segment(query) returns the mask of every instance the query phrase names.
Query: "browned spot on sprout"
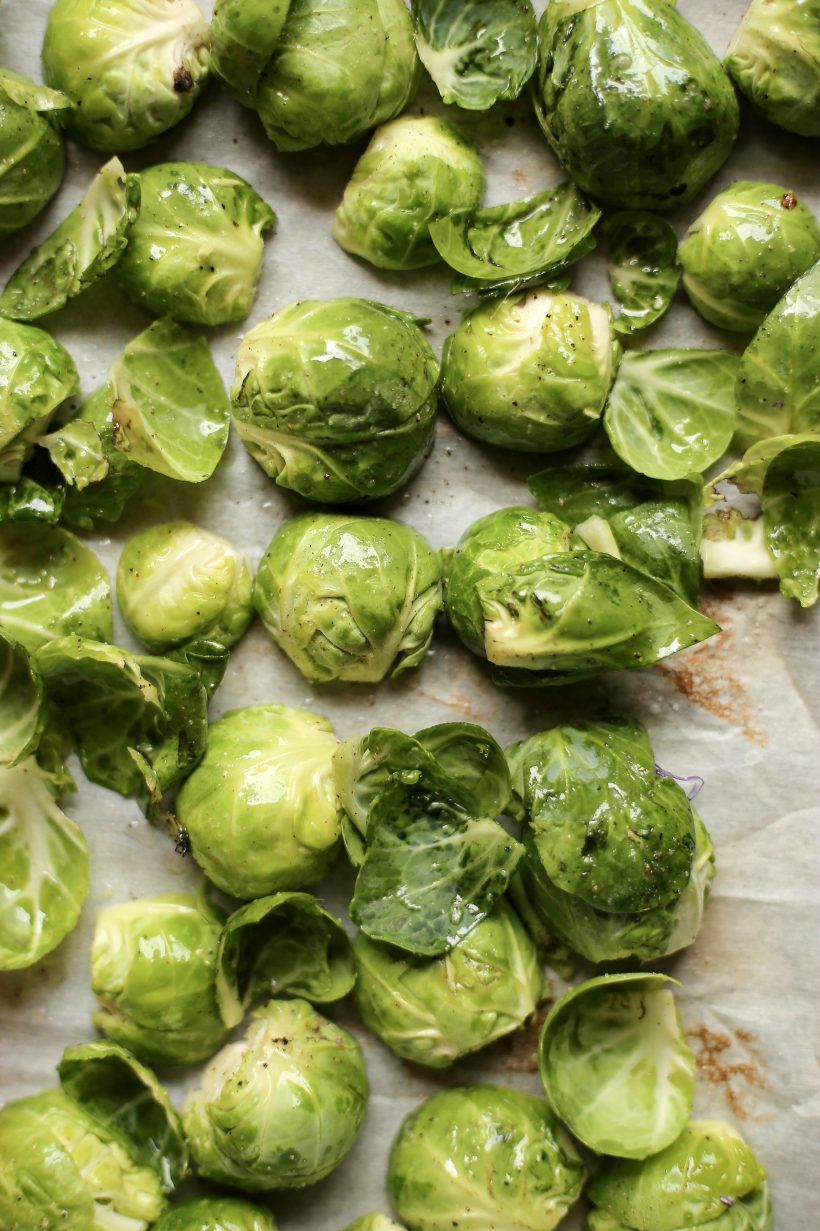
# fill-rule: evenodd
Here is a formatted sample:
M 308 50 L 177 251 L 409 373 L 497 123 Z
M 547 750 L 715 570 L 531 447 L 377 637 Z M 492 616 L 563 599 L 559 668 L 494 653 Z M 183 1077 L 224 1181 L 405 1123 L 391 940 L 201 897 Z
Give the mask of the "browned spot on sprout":
M 748 1030 L 739 1029 L 733 1034 L 713 1031 L 703 1023 L 686 1030 L 695 1059 L 698 1072 L 706 1082 L 721 1089 L 726 1104 L 737 1118 L 745 1121 L 753 1115 L 754 1099 L 749 1100 L 753 1090 L 767 1090 L 768 1083 L 763 1059 L 756 1045 L 756 1036 Z
M 790 210 L 796 207 L 798 203 L 797 195 L 792 191 L 788 191 L 783 194 L 780 202 L 782 207 L 787 210 Z
M 189 70 L 184 67 L 178 67 L 174 72 L 173 77 L 174 91 L 181 94 L 190 92 L 194 86 L 194 80 Z

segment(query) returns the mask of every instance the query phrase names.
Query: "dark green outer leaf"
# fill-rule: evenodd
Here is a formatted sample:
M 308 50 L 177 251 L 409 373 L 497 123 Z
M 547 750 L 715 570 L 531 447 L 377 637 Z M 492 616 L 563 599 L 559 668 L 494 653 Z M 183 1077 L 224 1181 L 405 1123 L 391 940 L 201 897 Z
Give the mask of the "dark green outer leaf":
M 606 220 L 604 228 L 609 250 L 609 275 L 613 292 L 621 305 L 621 311 L 612 324 L 615 332 L 627 335 L 640 331 L 656 323 L 667 311 L 680 283 L 682 271 L 677 258 L 677 239 L 674 229 L 665 219 L 646 211 L 619 212 Z
M 486 110 L 499 100 L 517 98 L 534 71 L 537 51 L 537 23 L 530 0 L 485 0 L 481 3 L 466 3 L 462 0 L 412 0 L 411 5 L 419 57 L 435 83 L 443 100 L 470 110 Z
M 0 486 L 0 524 L 7 523 L 37 521 L 49 524 L 56 524 L 62 512 L 64 499 L 63 489 L 57 486 L 47 487 L 28 477 L 24 476 L 14 483 L 5 483 Z
M 503 751 L 494 738 L 480 726 L 461 722 L 441 724 L 418 731 L 415 737 L 424 748 L 432 754 L 441 769 L 459 789 L 453 789 L 453 796 L 466 808 L 482 816 L 494 817 L 505 811 L 511 792 L 509 771 Z

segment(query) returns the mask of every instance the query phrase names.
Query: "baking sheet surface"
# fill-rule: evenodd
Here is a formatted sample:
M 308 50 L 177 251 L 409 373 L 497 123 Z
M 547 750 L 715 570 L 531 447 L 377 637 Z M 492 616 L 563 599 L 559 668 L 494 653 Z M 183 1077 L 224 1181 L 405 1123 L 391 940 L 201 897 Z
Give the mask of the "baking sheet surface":
M 562 693 L 501 691 L 443 627 L 421 669 L 376 687 L 311 687 L 256 624 L 233 655 L 211 716 L 233 707 L 274 700 L 326 712 L 342 739 L 377 724 L 412 729 L 462 718 L 485 724 L 503 744 L 567 718 L 621 709 L 648 725 L 659 763 L 678 774 L 700 773 L 706 782 L 697 804 L 716 842 L 719 870 L 703 929 L 694 948 L 663 966 L 684 983 L 679 998 L 700 1072 L 696 1113 L 733 1119 L 761 1154 L 771 1173 L 778 1229 L 813 1231 L 820 1137 L 818 833 L 820 678 L 817 611 L 805 613 L 769 589 L 707 587 L 702 603 L 724 630 L 711 641 L 656 667 L 601 679 Z M 394 275 L 377 271 L 341 252 L 330 236 L 331 217 L 361 148 L 280 156 L 267 141 L 256 118 L 213 87 L 186 123 L 149 151 L 124 159 L 129 170 L 167 159 L 201 159 L 233 168 L 250 180 L 279 214 L 279 231 L 268 245 L 260 293 L 246 329 L 292 300 L 359 293 L 427 316 L 436 350 L 469 301 L 450 296 L 446 269 Z M 0 975 L 0 1102 L 55 1083 L 54 1067 L 66 1045 L 92 1037 L 89 950 L 96 910 L 109 903 L 197 884 L 197 866 L 176 856 L 166 836 L 148 827 L 136 804 L 88 783 L 74 763 L 79 790 L 62 804 L 84 829 L 91 854 L 91 889 L 79 928 L 56 952 L 27 973 Z M 387 1151 L 400 1120 L 418 1101 L 445 1085 L 490 1079 L 538 1092 L 534 1027 L 439 1076 L 399 1062 L 342 1007 L 332 1014 L 354 1028 L 365 1050 L 374 1092 L 365 1127 L 350 1157 L 328 1181 L 294 1196 L 271 1199 L 282 1230 L 337 1231 L 362 1212 L 388 1206 L 383 1184 Z M 162 482 L 110 533 L 88 537 L 113 576 L 123 544 L 141 527 L 182 516 L 228 536 L 256 566 L 273 533 L 297 505 L 252 463 L 234 434 L 215 479 L 198 488 Z M 472 520 L 500 506 L 531 502 L 524 481 L 538 461 L 505 456 L 461 438 L 442 413 L 433 454 L 409 488 L 373 509 L 411 523 L 437 546 L 451 545 Z M 427 85 L 414 107 L 448 113 L 475 137 L 488 164 L 488 204 L 527 196 L 563 178 L 523 99 L 481 117 L 443 108 Z M 735 178 L 769 179 L 792 188 L 820 214 L 819 146 L 757 123 L 744 108 L 742 140 L 702 197 L 672 219 L 681 232 L 712 195 Z M 149 321 L 106 283 L 44 323 L 74 355 L 87 394 L 101 382 L 112 359 Z M 0 249 L 0 279 L 75 205 L 103 157 L 70 144 L 66 184 L 43 217 Z M 6 0 L 0 9 L 0 63 L 35 76 L 49 0 Z M 641 345 L 740 346 L 737 339 L 711 329 L 681 298 Z M 680 0 L 679 8 L 723 55 L 746 0 Z M 226 384 L 230 382 L 240 333 L 233 327 L 208 333 Z M 573 289 L 602 300 L 609 294 L 602 261 L 594 256 L 579 270 Z M 321 892 L 331 907 L 343 911 L 353 881 L 343 868 Z M 197 1075 L 178 1072 L 168 1081 L 176 1097 Z M 138 649 L 119 621 L 114 640 Z

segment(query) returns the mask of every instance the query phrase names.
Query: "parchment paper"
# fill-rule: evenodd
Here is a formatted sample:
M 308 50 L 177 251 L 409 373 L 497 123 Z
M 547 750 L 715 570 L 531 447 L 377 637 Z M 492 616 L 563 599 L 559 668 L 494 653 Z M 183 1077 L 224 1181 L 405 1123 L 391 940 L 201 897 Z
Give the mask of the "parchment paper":
M 818 1063 L 818 731 L 820 700 L 817 611 L 805 613 L 770 589 L 724 585 L 706 588 L 703 603 L 724 629 L 718 637 L 657 667 L 614 675 L 564 691 L 501 691 L 443 625 L 422 668 L 378 687 L 310 687 L 256 624 L 234 654 L 211 711 L 214 718 L 231 707 L 276 700 L 329 714 L 342 739 L 378 723 L 412 729 L 462 717 L 485 724 L 503 744 L 570 717 L 621 709 L 647 724 L 661 765 L 679 774 L 700 773 L 706 782 L 697 803 L 716 842 L 719 870 L 702 933 L 691 950 L 664 966 L 684 983 L 679 998 L 700 1068 L 696 1113 L 735 1120 L 770 1168 L 779 1231 L 813 1231 L 817 1226 L 817 1182 L 820 1175 L 820 1067 Z M 294 299 L 354 294 L 373 297 L 429 317 L 434 347 L 455 325 L 469 300 L 451 296 L 445 268 L 413 274 L 383 274 L 341 252 L 329 235 L 333 212 L 361 148 L 280 156 L 267 141 L 256 117 L 213 86 L 187 122 L 150 150 L 124 159 L 129 170 L 172 158 L 199 159 L 231 167 L 247 177 L 276 209 L 281 225 L 268 247 L 261 289 L 247 328 Z M 62 804 L 84 829 L 91 853 L 91 890 L 79 928 L 56 952 L 27 973 L 0 975 L 0 1101 L 55 1084 L 54 1067 L 66 1045 L 92 1037 L 89 950 L 96 911 L 107 903 L 197 884 L 197 866 L 175 855 L 167 837 L 146 824 L 136 804 L 88 783 L 74 763 L 79 790 Z M 353 1028 L 363 1044 L 374 1089 L 367 1122 L 350 1157 L 328 1180 L 299 1194 L 270 1199 L 283 1230 L 338 1231 L 361 1212 L 388 1207 L 383 1178 L 389 1144 L 404 1114 L 441 1086 L 490 1079 L 539 1092 L 534 1058 L 538 1024 L 439 1077 L 400 1062 L 357 1024 L 354 1010 L 342 1005 L 331 1014 Z M 415 525 L 436 546 L 451 545 L 473 519 L 503 505 L 531 502 L 524 480 L 542 461 L 483 448 L 460 436 L 442 413 L 433 454 L 410 488 L 373 509 Z M 118 527 L 88 539 L 113 575 L 122 545 L 142 526 L 183 516 L 230 537 L 256 565 L 276 528 L 298 505 L 264 476 L 234 437 L 213 481 L 198 487 L 161 482 Z M 428 84 L 415 108 L 448 113 L 478 140 L 487 163 L 490 204 L 528 195 L 564 178 L 523 99 L 481 118 L 442 107 Z M 792 188 L 820 213 L 820 145 L 757 123 L 744 107 L 742 136 L 733 155 L 700 198 L 673 218 L 681 233 L 714 193 L 736 178 L 770 179 Z M 102 381 L 111 360 L 149 321 L 107 283 L 43 323 L 67 346 L 79 366 L 86 394 Z M 103 158 L 71 144 L 65 185 L 43 218 L 0 249 L 0 279 L 75 205 Z M 0 63 L 36 76 L 48 0 L 6 0 L 0 11 Z M 709 328 L 681 296 L 661 325 L 637 345 L 742 346 L 742 341 Z M 723 55 L 746 0 L 680 0 L 680 9 Z M 600 300 L 609 296 L 603 261 L 585 260 L 573 288 Z M 227 384 L 241 333 L 232 327 L 208 334 Z M 341 861 L 335 879 L 321 891 L 331 907 L 343 912 L 353 880 Z M 197 1072 L 164 1074 L 177 1098 Z M 118 620 L 114 639 L 138 649 Z

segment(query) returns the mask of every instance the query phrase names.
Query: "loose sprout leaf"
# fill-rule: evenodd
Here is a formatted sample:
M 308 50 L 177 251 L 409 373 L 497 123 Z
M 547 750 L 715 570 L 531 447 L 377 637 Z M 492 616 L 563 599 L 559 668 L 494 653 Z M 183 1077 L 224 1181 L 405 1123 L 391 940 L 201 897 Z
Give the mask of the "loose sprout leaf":
M 320 1004 L 336 1001 L 351 992 L 356 977 L 351 946 L 341 922 L 322 907 L 311 894 L 284 892 L 252 901 L 231 915 L 221 933 L 217 953 L 216 991 L 221 1013 L 228 1028 L 239 1024 L 249 1006 L 260 999 L 286 994 Z
M 211 67 L 233 96 L 248 107 L 253 107 L 259 78 L 275 51 L 291 6 L 290 0 L 216 0 L 211 25 Z
M 0 484 L 0 523 L 32 522 L 57 523 L 61 515 L 65 498 L 63 488 L 56 486 L 48 487 L 27 476 L 23 476 L 13 483 Z
M 58 430 L 40 438 L 39 444 L 47 450 L 52 461 L 68 485 L 82 491 L 93 483 L 98 483 L 108 476 L 109 464 L 98 429 L 92 422 L 86 419 L 77 418 Z
M 114 396 L 113 415 L 113 444 L 133 463 L 182 482 L 201 483 L 213 474 L 227 445 L 230 417 L 227 394 L 206 342 L 169 320 L 157 321 L 127 345 L 108 373 Z
M 178 1115 L 171 1103 L 167 1090 L 161 1085 L 152 1071 L 141 1064 L 124 1048 L 109 1040 L 99 1040 L 66 1048 L 58 1067 L 62 1087 L 67 1095 L 120 1142 L 132 1159 L 151 1168 L 158 1174 L 164 1193 L 170 1193 L 188 1174 L 188 1150 Z
M 14 765 L 36 750 L 45 721 L 43 680 L 23 647 L 0 634 L 0 765 Z
M 665 219 L 646 211 L 619 212 L 607 219 L 604 227 L 609 253 L 609 276 L 613 292 L 622 308 L 612 324 L 616 332 L 627 335 L 640 331 L 656 323 L 668 310 L 680 282 L 682 273 L 677 257 L 677 239 L 674 229 Z
M 476 290 L 490 294 L 520 290 L 554 279 L 568 266 L 578 261 L 596 245 L 592 233 L 601 215 L 600 210 L 585 198 L 569 180 L 527 199 L 474 211 L 456 211 L 429 224 L 429 231 L 439 255 L 458 275 L 453 283 L 453 292 Z
M 115 446 L 113 409 L 114 403 L 114 390 L 106 384 L 91 394 L 81 406 L 75 418 L 63 428 L 44 437 L 41 441 L 62 473 L 67 485 L 62 519 L 74 528 L 92 530 L 97 522 L 113 523 L 119 520 L 129 502 L 142 488 L 148 472 Z M 102 457 L 106 468 L 103 476 Z M 94 433 L 84 425 L 89 424 Z
M 12 482 L 17 480 L 34 443 L 47 429 L 55 410 L 66 400 L 79 392 L 80 384 L 78 372 L 68 352 L 46 332 L 36 327 L 0 318 L 0 482 Z
M 820 382 L 817 377 L 820 348 L 820 261 L 793 284 L 760 326 L 743 354 L 738 372 L 736 393 L 738 412 L 737 441 L 744 449 L 761 439 L 789 434 L 820 433 Z
M 114 158 L 102 168 L 80 203 L 44 242 L 34 249 L 11 276 L 0 297 L 0 313 L 12 319 L 31 321 L 58 310 L 96 282 L 117 263 L 128 242 L 128 230 L 139 214 L 140 189 L 138 176 L 128 176 L 118 158 Z
M 76 925 L 88 890 L 88 854 L 85 841 L 79 829 L 55 804 L 49 777 L 32 757 L 13 767 L 0 767 L 0 939 L 0 970 L 16 970 L 31 966 L 56 947 Z
M 553 1007 L 543 1027 L 539 1045 L 539 1070 L 552 1108 L 579 1140 L 599 1154 L 642 1159 L 670 1145 L 684 1129 L 692 1107 L 695 1084 L 695 1060 L 685 1041 L 685 1034 L 670 986 L 674 981 L 661 974 L 621 974 L 593 978 L 569 990 Z
M 0 90 L 14 103 L 41 114 L 63 111 L 71 106 L 70 100 L 59 91 L 48 88 L 4 67 L 0 72 Z
M 499 100 L 517 98 L 534 71 L 537 51 L 537 22 L 529 0 L 411 0 L 419 57 L 431 76 L 444 102 L 472 110 L 486 110 Z
M 112 595 L 108 576 L 95 553 L 67 530 L 41 523 L 21 524 L 0 525 L 0 629 L 33 653 L 50 641 L 73 633 L 98 640 L 108 640 L 112 634 Z
M 669 480 L 682 479 L 704 471 L 726 452 L 736 426 L 735 385 L 739 364 L 737 356 L 721 350 L 663 349 L 624 354 L 604 415 L 604 426 L 613 449 L 625 464 L 648 477 Z
M 79 637 L 65 637 L 47 644 L 37 657 L 49 694 L 64 713 L 75 740 L 84 770 L 90 779 L 123 795 L 149 796 L 154 802 L 192 770 L 204 752 L 207 733 L 207 697 L 197 670 L 169 659 L 130 654 L 127 650 Z
M 509 771 L 504 753 L 494 738 L 480 726 L 461 722 L 441 724 L 418 731 L 415 737 L 419 744 L 432 755 L 443 772 L 460 786 L 460 798 L 483 816 L 494 817 L 504 812 L 510 800 L 511 790 Z

